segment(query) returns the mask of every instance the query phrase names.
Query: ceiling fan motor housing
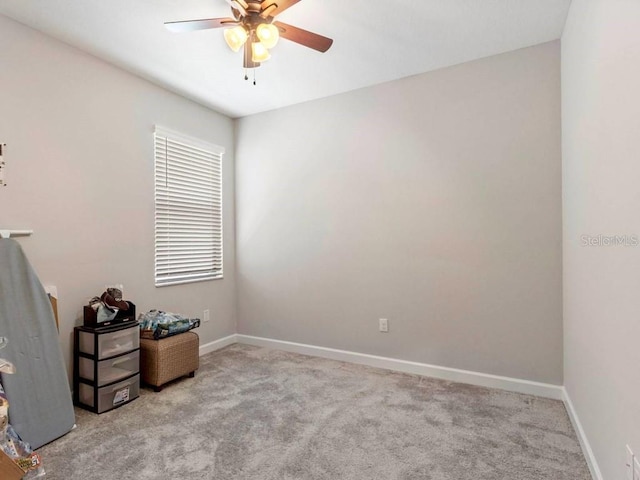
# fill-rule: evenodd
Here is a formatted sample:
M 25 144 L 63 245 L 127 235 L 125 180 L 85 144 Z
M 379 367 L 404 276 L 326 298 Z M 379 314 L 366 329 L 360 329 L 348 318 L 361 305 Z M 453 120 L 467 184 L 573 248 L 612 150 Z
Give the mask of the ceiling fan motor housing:
M 272 23 L 274 19 L 272 16 L 265 16 L 267 9 L 272 10 L 277 8 L 277 4 L 268 1 L 262 2 L 258 0 L 247 0 L 246 16 L 241 15 L 237 17 L 241 24 L 245 26 L 249 30 L 255 30 L 258 25 L 265 23 Z M 264 4 L 266 8 L 262 8 Z

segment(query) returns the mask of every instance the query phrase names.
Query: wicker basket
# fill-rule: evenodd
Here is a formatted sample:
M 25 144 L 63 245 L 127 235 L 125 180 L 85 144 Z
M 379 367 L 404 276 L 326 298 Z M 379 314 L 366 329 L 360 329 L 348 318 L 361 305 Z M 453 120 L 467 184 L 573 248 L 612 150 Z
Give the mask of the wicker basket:
M 142 381 L 154 387 L 155 391 L 160 391 L 166 383 L 186 375 L 193 377 L 199 366 L 199 336 L 194 332 L 187 332 L 158 340 L 147 339 L 141 338 L 140 343 L 140 365 Z

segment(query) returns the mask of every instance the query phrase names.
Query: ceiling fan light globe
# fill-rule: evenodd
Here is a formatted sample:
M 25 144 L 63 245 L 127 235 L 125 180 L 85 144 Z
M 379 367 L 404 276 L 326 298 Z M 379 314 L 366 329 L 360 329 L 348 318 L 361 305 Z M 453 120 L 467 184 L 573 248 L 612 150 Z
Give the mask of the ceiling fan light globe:
M 260 63 L 269 60 L 271 57 L 269 52 L 267 48 L 260 42 L 252 42 L 252 61 L 256 63 Z
M 256 30 L 256 34 L 264 46 L 269 49 L 273 48 L 278 43 L 279 37 L 279 30 L 275 25 L 271 24 L 263 23 L 258 26 Z
M 246 30 L 241 26 L 236 26 L 236 27 L 229 29 L 224 30 L 224 37 L 227 44 L 232 51 L 238 52 L 247 41 L 248 37 Z

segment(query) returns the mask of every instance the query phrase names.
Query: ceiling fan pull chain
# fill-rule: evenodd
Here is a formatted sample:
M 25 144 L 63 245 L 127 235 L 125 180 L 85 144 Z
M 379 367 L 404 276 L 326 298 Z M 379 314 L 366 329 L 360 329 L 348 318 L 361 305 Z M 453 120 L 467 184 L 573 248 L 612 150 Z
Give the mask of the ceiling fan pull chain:
M 245 73 L 244 78 L 246 82 L 249 79 L 246 67 L 245 69 Z
M 253 81 L 253 85 L 256 86 L 256 70 L 254 67 L 253 72 L 254 77 Z

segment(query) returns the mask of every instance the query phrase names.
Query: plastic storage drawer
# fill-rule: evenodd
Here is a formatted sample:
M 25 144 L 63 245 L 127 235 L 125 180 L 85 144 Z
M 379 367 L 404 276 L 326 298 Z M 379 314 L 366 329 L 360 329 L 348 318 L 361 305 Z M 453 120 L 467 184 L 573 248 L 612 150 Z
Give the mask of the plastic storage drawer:
M 99 387 L 131 376 L 139 371 L 139 363 L 140 351 L 135 351 L 128 354 L 106 360 L 96 362 L 87 358 L 79 357 L 79 371 L 80 377 L 87 380 L 94 381 Z M 94 366 L 97 362 L 97 379 L 94 378 Z
M 98 396 L 96 413 L 102 413 L 125 404 L 139 396 L 140 382 L 140 377 L 138 373 L 137 375 L 119 383 L 100 388 L 98 388 L 97 395 Z M 90 407 L 95 408 L 94 401 L 94 387 L 81 383 L 79 386 L 79 398 L 80 402 Z
M 123 353 L 138 349 L 140 345 L 139 338 L 139 328 L 126 328 L 128 329 L 119 330 L 108 333 L 102 333 L 98 335 L 98 346 L 97 359 L 102 359 L 115 356 Z M 91 332 L 79 331 L 79 351 L 83 353 L 96 356 L 94 341 L 95 334 Z

